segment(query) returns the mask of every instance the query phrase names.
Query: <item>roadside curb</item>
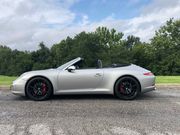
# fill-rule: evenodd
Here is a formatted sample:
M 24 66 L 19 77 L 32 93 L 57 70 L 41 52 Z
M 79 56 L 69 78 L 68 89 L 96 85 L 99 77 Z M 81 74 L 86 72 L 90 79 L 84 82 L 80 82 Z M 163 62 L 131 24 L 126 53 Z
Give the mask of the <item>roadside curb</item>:
M 177 89 L 175 90 L 179 89 L 180 91 L 180 84 L 157 84 L 156 87 L 158 89 L 172 89 L 170 90 Z
M 180 87 L 180 84 L 157 84 L 154 86 L 159 87 Z
M 0 86 L 0 90 L 10 90 L 10 86 Z

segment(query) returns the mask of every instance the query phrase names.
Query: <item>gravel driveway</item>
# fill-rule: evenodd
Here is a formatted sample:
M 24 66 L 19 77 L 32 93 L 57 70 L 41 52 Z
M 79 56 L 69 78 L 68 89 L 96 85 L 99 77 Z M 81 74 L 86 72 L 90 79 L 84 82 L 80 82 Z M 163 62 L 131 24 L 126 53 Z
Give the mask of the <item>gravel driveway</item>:
M 20 135 L 89 135 L 109 135 L 113 134 L 118 135 L 128 134 L 133 135 L 141 135 L 139 134 L 148 135 L 170 135 L 175 134 L 180 135 L 180 88 L 175 87 L 172 89 L 164 88 L 160 88 L 153 92 L 148 93 L 141 95 L 138 99 L 131 101 L 127 101 L 119 100 L 110 95 L 66 95 L 56 96 L 52 99 L 47 101 L 39 102 L 31 101 L 25 98 L 17 96 L 11 94 L 9 90 L 0 90 L 0 135 L 9 135 L 13 134 Z

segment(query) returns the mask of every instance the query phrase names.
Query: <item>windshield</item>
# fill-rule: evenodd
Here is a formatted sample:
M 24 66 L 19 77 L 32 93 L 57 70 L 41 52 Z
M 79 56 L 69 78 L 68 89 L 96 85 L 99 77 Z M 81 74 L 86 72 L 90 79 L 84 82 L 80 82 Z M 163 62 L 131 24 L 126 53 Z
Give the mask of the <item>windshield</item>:
M 57 69 L 61 70 L 65 69 L 73 64 L 78 61 L 82 59 L 79 57 L 77 58 L 72 60 L 58 67 Z

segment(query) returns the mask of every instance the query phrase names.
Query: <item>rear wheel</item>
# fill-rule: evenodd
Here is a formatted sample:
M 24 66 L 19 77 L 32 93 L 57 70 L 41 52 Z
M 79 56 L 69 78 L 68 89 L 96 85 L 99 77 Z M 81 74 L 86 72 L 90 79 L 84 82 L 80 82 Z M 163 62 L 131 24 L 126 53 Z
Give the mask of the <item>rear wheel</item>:
M 140 86 L 138 81 L 132 77 L 126 76 L 121 78 L 116 82 L 115 87 L 115 94 L 118 98 L 122 99 L 129 100 L 136 98 L 137 96 L 140 92 Z
M 29 81 L 28 82 L 26 86 L 26 93 L 27 97 L 28 97 L 33 100 L 40 101 L 48 99 L 52 94 L 52 86 L 50 82 L 46 79 L 42 77 L 37 77 L 33 78 Z

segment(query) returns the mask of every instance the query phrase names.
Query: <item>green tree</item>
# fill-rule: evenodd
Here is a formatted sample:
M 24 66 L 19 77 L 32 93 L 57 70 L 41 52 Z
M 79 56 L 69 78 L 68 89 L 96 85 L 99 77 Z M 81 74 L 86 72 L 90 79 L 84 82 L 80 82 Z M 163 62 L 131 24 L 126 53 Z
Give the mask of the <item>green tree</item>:
M 69 37 L 54 45 L 50 49 L 46 47 L 42 41 L 39 45 L 39 49 L 35 51 L 31 52 L 24 51 L 12 50 L 8 47 L 4 46 L 0 46 L 0 74 L 9 75 L 19 75 L 24 72 L 32 70 L 47 69 L 45 68 L 57 67 L 66 62 L 72 59 L 80 56 L 86 59 L 87 66 L 96 66 L 96 59 L 103 59 L 103 65 L 107 66 L 112 63 L 133 63 L 141 66 L 153 71 L 156 75 L 180 75 L 180 20 L 170 19 L 167 23 L 158 30 L 153 38 L 152 38 L 150 43 L 144 43 L 139 40 L 141 39 L 132 35 L 123 38 L 123 33 L 118 32 L 114 29 L 109 29 L 105 27 L 101 27 L 97 28 L 94 32 L 82 32 L 78 34 L 73 38 Z
M 10 48 L 4 46 L 0 46 L 0 74 L 7 75 L 19 75 L 24 72 L 28 71 L 32 69 L 32 63 L 30 54 L 27 52 L 26 52 L 15 50 L 12 51 Z
M 39 45 L 40 49 L 36 51 L 33 51 L 31 54 L 32 59 L 33 63 L 33 65 L 32 69 L 35 70 L 43 69 L 52 67 L 51 62 L 51 58 L 52 60 L 51 54 L 49 48 L 46 47 L 42 41 Z
M 99 58 L 103 60 L 103 64 L 106 66 L 110 64 L 111 63 L 123 62 L 127 60 L 125 60 L 126 55 L 126 51 L 124 47 L 123 46 L 123 42 L 124 42 L 122 38 L 123 38 L 123 33 L 119 32 L 118 32 L 114 29 L 109 30 L 108 28 L 104 27 L 98 27 L 94 33 L 98 38 L 99 39 L 99 43 L 101 47 L 101 53 L 98 54 Z
M 0 74 L 2 74 L 6 75 L 7 73 L 7 69 L 9 68 L 10 64 L 9 65 L 11 58 L 11 53 L 12 53 L 10 48 L 5 46 L 0 46 Z
M 165 75 L 171 75 L 175 74 L 179 75 L 180 73 L 180 20 L 169 19 L 171 20 L 167 21 L 166 25 L 162 26 L 157 32 L 156 30 L 156 35 L 152 38 L 151 43 L 151 45 L 153 53 L 153 62 L 149 65 L 151 65 L 151 68 L 155 73 Z

